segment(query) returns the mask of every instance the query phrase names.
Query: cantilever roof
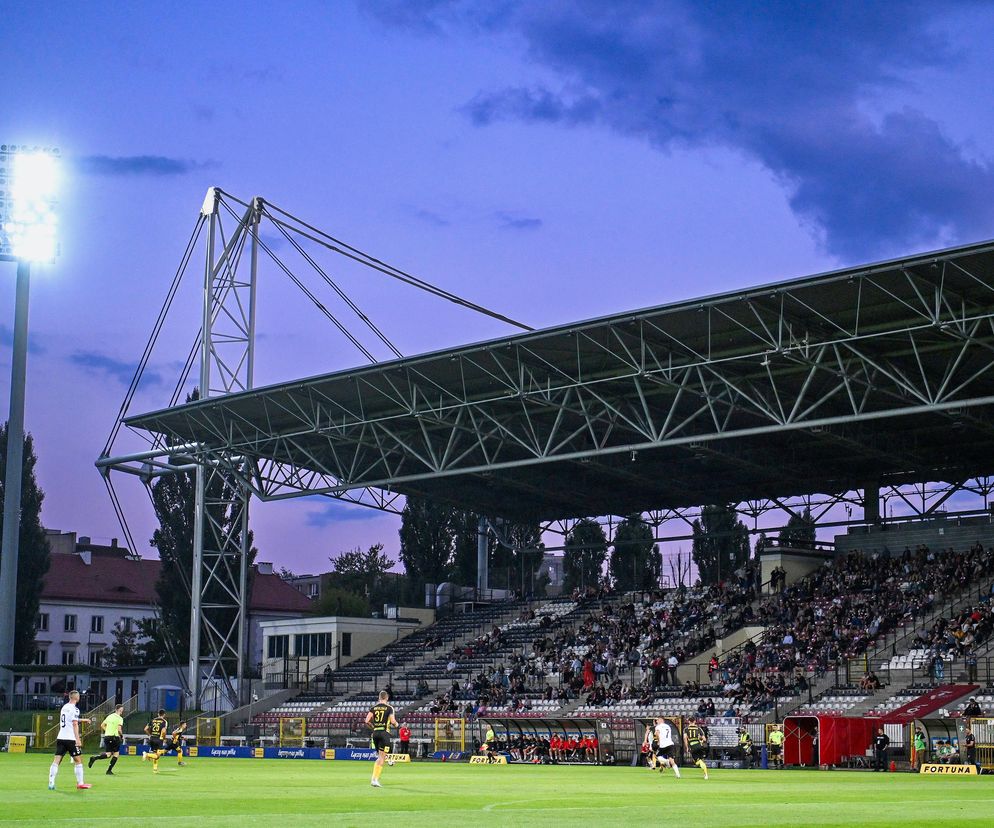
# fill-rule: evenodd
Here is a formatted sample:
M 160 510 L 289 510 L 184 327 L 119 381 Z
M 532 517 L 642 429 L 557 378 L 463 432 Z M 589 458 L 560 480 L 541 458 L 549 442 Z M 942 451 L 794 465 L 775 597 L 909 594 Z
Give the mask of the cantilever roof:
M 352 498 L 369 487 L 426 495 L 507 518 L 547 518 L 610 513 L 819 492 L 841 492 L 873 482 L 957 480 L 994 471 L 994 242 L 986 242 L 621 314 L 233 394 L 128 418 L 129 425 L 166 436 L 172 444 L 199 443 L 201 457 L 248 457 L 255 491 L 268 499 L 318 491 Z

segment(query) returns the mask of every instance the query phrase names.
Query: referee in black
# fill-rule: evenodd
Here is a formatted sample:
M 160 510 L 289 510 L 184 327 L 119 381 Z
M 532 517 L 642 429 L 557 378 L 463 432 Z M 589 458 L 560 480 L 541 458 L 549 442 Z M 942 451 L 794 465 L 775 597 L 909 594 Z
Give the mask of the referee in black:
M 887 754 L 890 742 L 889 738 L 885 733 L 883 727 L 878 727 L 873 743 L 875 759 L 875 763 L 874 772 L 882 771 L 886 772 L 887 768 Z

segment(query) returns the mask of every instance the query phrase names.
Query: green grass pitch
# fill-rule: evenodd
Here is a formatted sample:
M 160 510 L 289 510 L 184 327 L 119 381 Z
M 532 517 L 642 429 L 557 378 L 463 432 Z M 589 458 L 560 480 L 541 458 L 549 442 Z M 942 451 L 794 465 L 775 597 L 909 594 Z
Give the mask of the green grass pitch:
M 192 759 L 182 768 L 171 758 L 163 759 L 159 776 L 134 756 L 120 759 L 113 777 L 105 776 L 106 761 L 85 775 L 94 788 L 78 792 L 68 759 L 63 762 L 54 792 L 47 790 L 48 755 L 0 755 L 0 825 L 37 826 L 141 825 L 153 822 L 175 826 L 388 826 L 629 826 L 634 825 L 723 826 L 930 826 L 994 825 L 994 777 L 922 778 L 909 774 L 796 771 L 714 771 L 706 783 L 696 768 L 685 768 L 681 780 L 642 768 L 553 766 L 481 766 L 417 763 L 384 768 L 381 790 L 369 787 L 371 763 L 348 761 L 221 759 Z

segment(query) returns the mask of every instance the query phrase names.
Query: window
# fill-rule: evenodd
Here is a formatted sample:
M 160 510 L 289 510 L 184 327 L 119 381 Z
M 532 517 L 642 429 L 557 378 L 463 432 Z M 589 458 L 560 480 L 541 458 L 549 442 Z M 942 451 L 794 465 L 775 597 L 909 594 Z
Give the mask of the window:
M 352 633 L 342 633 L 341 642 L 341 656 L 351 656 Z
M 91 666 L 98 667 L 102 666 L 102 650 L 95 650 L 89 652 L 89 665 Z
M 49 627 L 49 613 L 39 613 L 37 617 L 36 627 L 37 631 L 44 632 L 48 631 Z
M 326 656 L 331 655 L 332 646 L 330 633 L 317 633 L 313 634 L 299 634 L 295 636 L 295 641 L 296 655 L 301 656 Z
M 268 636 L 267 654 L 269 658 L 277 658 L 287 655 L 288 647 L 288 642 L 289 636 L 285 635 Z
M 123 633 L 131 633 L 133 629 L 134 623 L 134 619 L 131 617 L 122 617 L 118 623 Z
M 39 665 L 47 665 L 47 649 L 37 649 L 35 655 L 34 664 Z
M 33 694 L 43 694 L 47 692 L 46 688 L 45 683 L 40 681 L 36 681 L 33 685 Z
M 67 614 L 64 618 L 64 632 L 76 632 L 77 626 L 77 616 L 74 614 Z
M 319 592 L 319 584 L 315 582 L 308 583 L 308 596 L 312 598 L 317 597 Z
M 62 650 L 62 665 L 72 665 L 76 663 L 76 655 L 75 650 Z
M 91 616 L 91 633 L 103 633 L 104 629 L 104 620 L 103 616 Z

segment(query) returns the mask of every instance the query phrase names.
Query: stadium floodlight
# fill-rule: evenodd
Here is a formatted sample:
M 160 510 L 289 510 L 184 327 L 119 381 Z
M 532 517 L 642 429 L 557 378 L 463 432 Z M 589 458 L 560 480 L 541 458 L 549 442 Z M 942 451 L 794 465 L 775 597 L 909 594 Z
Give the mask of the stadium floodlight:
M 0 144 L 0 256 L 28 262 L 52 262 L 58 254 L 56 201 L 60 163 L 58 150 L 47 148 Z
M 0 148 L 0 261 L 15 261 L 17 265 L 7 438 L 2 533 L 0 541 L 0 687 L 13 699 L 14 684 L 13 673 L 7 668 L 13 664 L 17 595 L 17 572 L 21 499 L 30 271 L 33 263 L 53 262 L 58 252 L 56 206 L 56 194 L 59 176 L 59 151 L 49 148 L 2 144 Z

